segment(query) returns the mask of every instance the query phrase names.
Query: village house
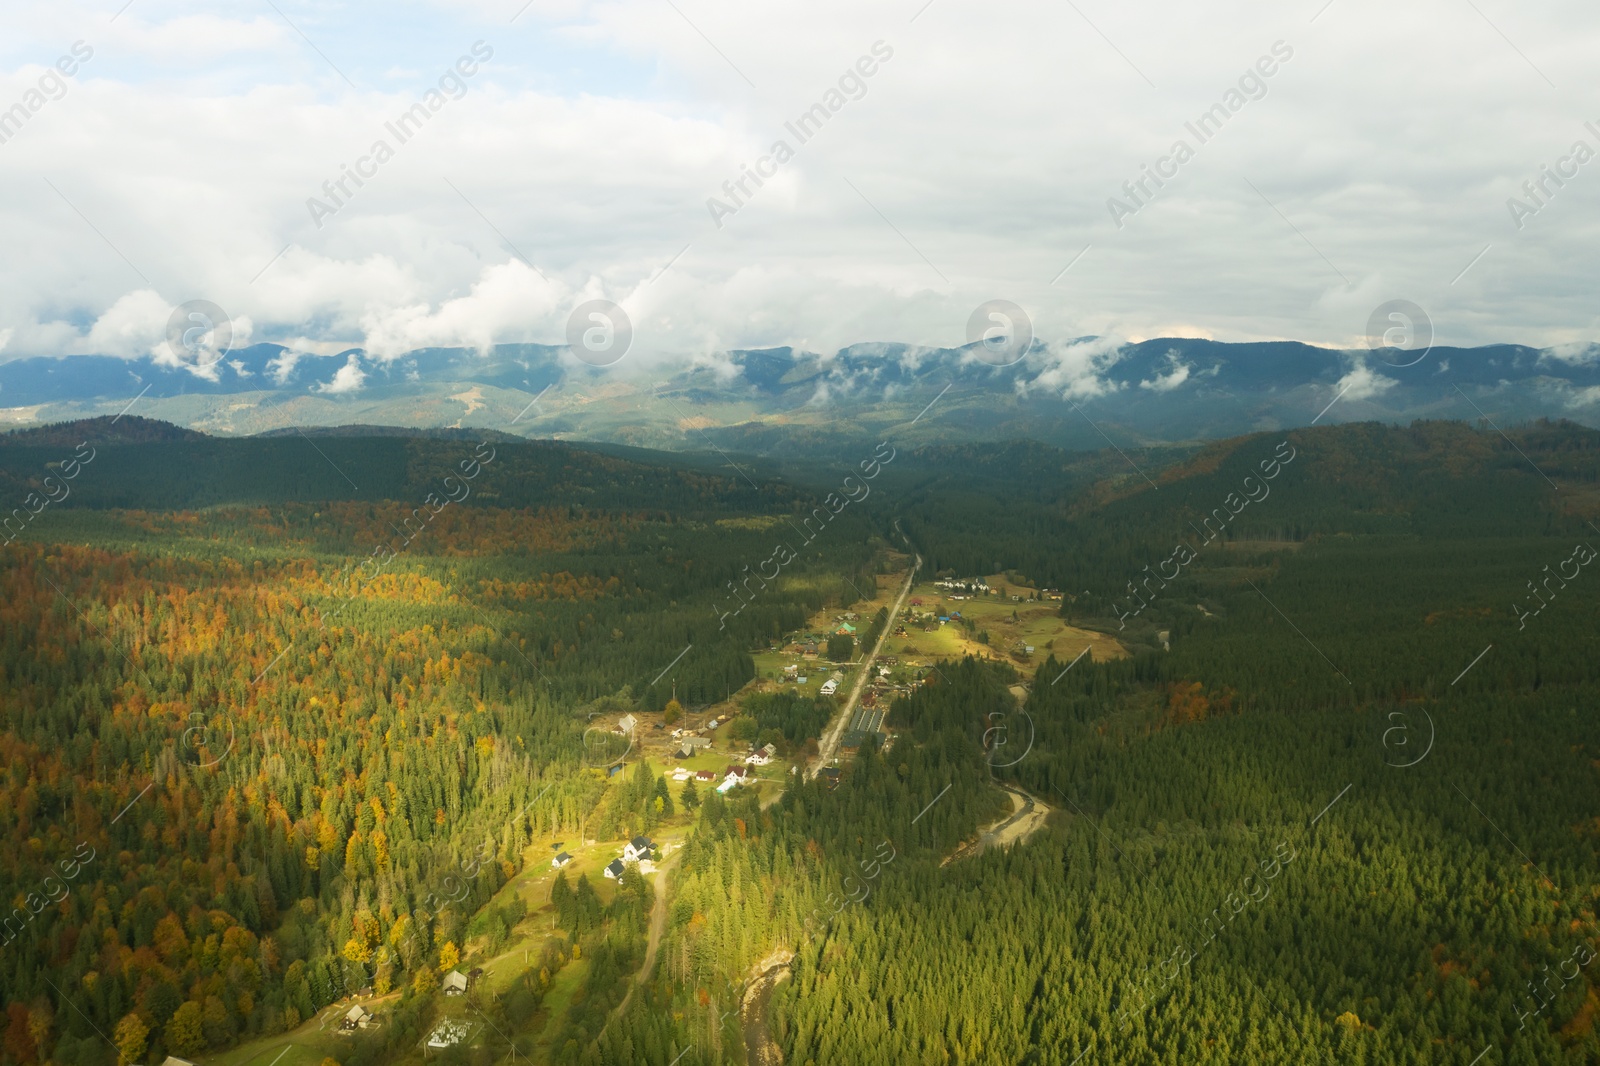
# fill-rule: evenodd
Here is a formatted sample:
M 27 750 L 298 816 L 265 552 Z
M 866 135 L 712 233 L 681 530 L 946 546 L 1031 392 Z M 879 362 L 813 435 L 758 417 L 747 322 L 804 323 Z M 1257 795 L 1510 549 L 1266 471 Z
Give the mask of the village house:
M 654 848 L 653 844 L 647 837 L 637 836 L 624 845 L 622 857 L 625 861 L 636 861 L 649 857 Z
M 359 1029 L 369 1029 L 379 1027 L 380 1023 L 376 1015 L 358 1004 L 351 1007 L 346 1013 L 337 1032 L 341 1035 L 350 1035 Z
M 746 763 L 750 765 L 761 766 L 769 764 L 776 753 L 776 749 L 773 744 L 769 743 L 754 751 L 746 759 Z
M 572 856 L 564 851 L 552 858 L 551 864 L 554 869 L 562 869 L 572 861 Z
M 820 691 L 820 695 L 832 695 L 838 690 L 838 684 L 837 680 L 831 678 L 822 684 Z
M 458 970 L 451 970 L 443 979 L 441 983 L 442 989 L 445 995 L 450 996 L 462 995 L 467 991 L 469 982 L 467 976 Z
M 637 720 L 635 716 L 631 714 L 627 714 L 618 722 L 618 732 L 625 734 L 633 733 L 637 724 Z
M 712 741 L 708 738 L 693 736 L 681 738 L 678 750 L 680 757 L 686 758 L 691 757 L 699 751 L 712 748 Z
M 603 869 L 604 876 L 608 879 L 619 880 L 625 870 L 623 861 L 619 858 L 614 860 Z
M 700 770 L 695 773 L 696 781 L 707 782 L 714 780 L 716 776 L 714 772 L 709 770 Z

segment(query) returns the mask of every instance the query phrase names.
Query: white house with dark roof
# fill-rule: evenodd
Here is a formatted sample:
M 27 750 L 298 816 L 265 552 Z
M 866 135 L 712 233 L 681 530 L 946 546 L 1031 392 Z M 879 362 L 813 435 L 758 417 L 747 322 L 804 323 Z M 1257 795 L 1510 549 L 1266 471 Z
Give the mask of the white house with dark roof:
M 560 869 L 564 867 L 572 861 L 572 855 L 563 851 L 551 859 L 551 864 L 554 869 Z
M 340 1035 L 351 1036 L 356 1030 L 375 1028 L 380 1025 L 377 1015 L 358 1004 L 351 1007 L 346 1013 L 341 1021 L 339 1029 L 335 1031 Z
M 654 845 L 647 837 L 637 836 L 623 847 L 622 859 L 627 862 L 637 861 L 650 856 L 654 849 Z
M 604 876 L 609 879 L 619 879 L 625 870 L 623 860 L 619 858 L 614 860 L 603 869 Z

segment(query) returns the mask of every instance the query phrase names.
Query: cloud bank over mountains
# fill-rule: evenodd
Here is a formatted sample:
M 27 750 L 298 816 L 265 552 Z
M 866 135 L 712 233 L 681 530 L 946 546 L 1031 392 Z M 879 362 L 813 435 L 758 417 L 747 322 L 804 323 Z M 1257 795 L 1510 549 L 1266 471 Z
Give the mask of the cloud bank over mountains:
M 483 350 L 436 345 L 383 356 L 357 349 L 326 354 L 262 343 L 230 350 L 205 367 L 107 356 L 38 357 L 0 364 L 0 423 L 25 426 L 128 410 L 215 434 L 243 435 L 313 426 L 384 425 L 418 428 L 480 428 L 527 436 L 598 441 L 668 449 L 828 450 L 841 442 L 886 433 L 939 441 L 1031 439 L 1073 448 L 1135 447 L 1194 441 L 1314 423 L 1492 418 L 1502 426 L 1543 417 L 1600 425 L 1600 348 L 1548 350 L 1508 345 L 1409 352 L 1327 349 L 1294 342 L 1235 344 L 1180 338 L 1139 341 L 1093 338 L 1035 340 L 1021 358 L 996 366 L 981 342 L 948 348 L 872 341 L 821 354 L 786 347 L 723 350 L 674 360 L 597 366 L 559 345 L 499 345 Z
M 1426 307 L 1444 344 L 1587 345 L 1598 325 L 1588 282 L 1600 269 L 1600 170 L 1570 167 L 1535 215 L 1507 213 L 1541 163 L 1561 159 L 1595 119 L 1571 99 L 1600 40 L 1600 13 L 1570 0 L 1535 9 L 1390 9 L 1355 0 L 1264 9 L 1237 1 L 1168 11 L 1158 23 L 1105 0 L 1072 7 L 1025 0 L 996 24 L 992 10 L 953 3 L 874 5 L 784 0 L 751 11 L 703 0 L 563 0 L 399 3 L 392 11 L 284 0 L 278 14 L 220 12 L 195 0 L 142 0 L 125 11 L 73 0 L 14 13 L 16 31 L 0 44 L 0 103 L 17 102 L 27 117 L 0 147 L 0 217 L 16 250 L 0 267 L 0 360 L 87 352 L 133 359 L 156 351 L 171 307 L 203 297 L 251 324 L 250 337 L 330 356 L 357 346 L 381 363 L 419 348 L 561 343 L 571 308 L 596 297 L 622 304 L 635 324 L 635 362 L 668 367 L 728 350 L 787 346 L 828 353 L 873 337 L 937 349 L 960 345 L 973 307 L 1001 298 L 1026 308 L 1039 336 L 1304 341 L 1354 348 L 1374 307 L 1400 297 Z M 1204 145 L 1129 216 L 1109 217 L 1106 199 L 1165 152 L 1195 116 L 1223 108 Z M 830 112 L 734 214 L 710 218 L 706 206 L 803 113 Z M 28 97 L 80 40 L 93 54 L 36 110 Z M 1064 350 L 1043 379 L 1093 396 L 1092 380 L 1069 369 L 1096 353 Z M 361 164 L 390 122 L 425 108 L 381 166 Z M 1281 40 L 1269 93 L 1226 93 Z M 837 85 L 880 40 L 891 53 L 857 95 Z M 354 166 L 365 174 L 332 215 L 307 213 Z M 1188 387 L 1172 366 L 1143 379 L 1151 396 Z M 1357 376 L 1351 392 L 1384 386 Z

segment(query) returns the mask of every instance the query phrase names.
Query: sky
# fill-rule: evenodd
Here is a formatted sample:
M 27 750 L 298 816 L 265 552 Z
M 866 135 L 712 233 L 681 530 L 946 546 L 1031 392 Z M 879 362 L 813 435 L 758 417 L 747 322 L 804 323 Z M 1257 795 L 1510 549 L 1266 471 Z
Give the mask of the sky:
M 1595 339 L 1600 240 L 1600 103 L 1586 62 L 1600 50 L 1600 10 L 1572 0 L 1529 6 L 1494 0 L 1173 3 L 769 0 L 747 5 L 697 0 L 415 0 L 377 5 L 282 0 L 62 2 L 10 10 L 0 45 L 0 360 L 81 352 L 133 357 L 161 350 L 174 307 L 209 299 L 233 318 L 234 341 L 271 341 L 324 354 L 359 345 L 381 359 L 423 346 L 564 343 L 575 307 L 597 298 L 621 305 L 632 324 L 635 365 L 738 348 L 790 345 L 825 353 L 856 342 L 966 343 L 974 310 L 992 299 L 1014 302 L 1042 340 L 1180 336 L 1364 346 L 1373 310 L 1395 299 L 1421 307 L 1439 344 L 1582 345 Z

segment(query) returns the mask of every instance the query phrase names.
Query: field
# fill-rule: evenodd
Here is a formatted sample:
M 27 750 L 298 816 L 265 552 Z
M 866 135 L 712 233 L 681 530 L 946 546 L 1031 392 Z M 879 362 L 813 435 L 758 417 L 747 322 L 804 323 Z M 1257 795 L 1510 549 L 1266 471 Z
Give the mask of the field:
M 1005 588 L 1005 599 L 993 593 L 960 600 L 931 582 L 919 582 L 912 590 L 904 617 L 897 619 L 884 653 L 898 658 L 902 669 L 914 669 L 941 660 L 970 656 L 1007 662 L 1028 677 L 1052 653 L 1059 661 L 1070 662 L 1088 649 L 1088 658 L 1097 663 L 1126 657 L 1128 652 L 1113 636 L 1067 625 L 1059 615 L 1059 601 L 1033 600 L 1036 590 L 997 575 L 985 579 L 992 589 Z M 942 625 L 931 619 L 929 630 L 907 619 L 942 616 L 952 619 Z M 973 624 L 970 631 L 957 620 L 957 615 Z M 987 631 L 988 643 L 976 639 Z M 1021 650 L 1032 645 L 1032 653 Z
M 339 1038 L 318 1034 L 317 1023 L 313 1019 L 294 1032 L 249 1043 L 228 1051 L 209 1057 L 209 1062 L 218 1066 L 319 1066 L 324 1057 L 337 1054 Z

